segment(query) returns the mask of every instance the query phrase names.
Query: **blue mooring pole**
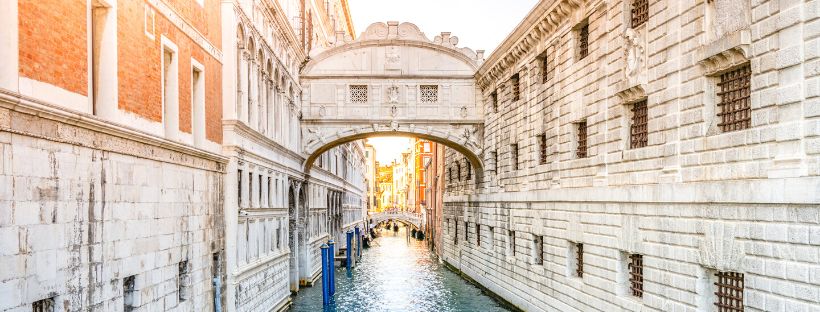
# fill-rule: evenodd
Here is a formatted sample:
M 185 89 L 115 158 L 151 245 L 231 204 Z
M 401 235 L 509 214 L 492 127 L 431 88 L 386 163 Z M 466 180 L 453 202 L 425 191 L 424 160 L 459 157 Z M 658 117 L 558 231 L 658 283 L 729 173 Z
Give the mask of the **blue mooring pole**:
M 328 241 L 329 251 L 329 256 L 327 260 L 327 264 L 330 270 L 329 279 L 329 286 L 330 296 L 335 295 L 335 242 L 332 238 Z
M 346 234 L 346 265 L 348 271 L 350 271 L 352 263 L 352 244 L 353 236 L 354 232 L 352 230 L 348 230 Z
M 361 250 L 362 244 L 360 228 L 357 225 L 355 228 L 355 234 L 357 243 L 356 244 L 356 254 L 357 260 L 361 258 Z
M 331 296 L 330 291 L 330 268 L 328 267 L 329 251 L 329 246 L 326 244 L 322 244 L 320 247 L 321 251 L 322 263 L 322 285 L 323 305 L 326 306 L 330 304 L 330 300 Z

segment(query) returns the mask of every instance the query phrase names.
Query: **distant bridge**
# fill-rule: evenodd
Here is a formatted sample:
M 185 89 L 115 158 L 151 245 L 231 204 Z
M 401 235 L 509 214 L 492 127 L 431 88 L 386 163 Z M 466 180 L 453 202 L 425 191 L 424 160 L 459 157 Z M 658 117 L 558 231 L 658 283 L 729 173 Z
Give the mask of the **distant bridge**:
M 421 214 L 419 214 L 408 212 L 383 212 L 379 213 L 371 213 L 369 217 L 373 222 L 375 224 L 386 221 L 390 220 L 394 220 L 399 221 L 406 223 L 411 224 L 417 228 L 417 229 L 421 229 L 423 220 Z

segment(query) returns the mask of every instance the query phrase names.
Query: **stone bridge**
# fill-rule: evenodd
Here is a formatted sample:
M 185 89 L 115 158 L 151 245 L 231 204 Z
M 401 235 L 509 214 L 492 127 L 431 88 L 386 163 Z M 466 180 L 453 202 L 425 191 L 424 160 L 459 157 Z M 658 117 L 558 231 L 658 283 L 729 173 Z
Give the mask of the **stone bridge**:
M 473 75 L 483 60 L 483 51 L 474 52 L 470 49 L 457 47 L 458 38 L 442 32 L 431 41 L 412 23 L 387 22 L 371 24 L 362 35 L 354 41 L 339 34 L 334 45 L 326 49 L 314 49 L 302 71 L 302 145 L 306 156 L 305 171 L 309 170 L 318 156 L 323 152 L 339 144 L 374 136 L 411 136 L 442 143 L 464 154 L 472 163 L 478 174 L 482 172 L 482 148 L 484 111 L 482 97 Z
M 369 214 L 369 218 L 373 221 L 374 224 L 390 220 L 395 220 L 404 222 L 410 224 L 414 226 L 418 229 L 422 229 L 423 218 L 421 214 L 417 214 L 408 212 L 383 212 L 381 213 L 373 213 Z

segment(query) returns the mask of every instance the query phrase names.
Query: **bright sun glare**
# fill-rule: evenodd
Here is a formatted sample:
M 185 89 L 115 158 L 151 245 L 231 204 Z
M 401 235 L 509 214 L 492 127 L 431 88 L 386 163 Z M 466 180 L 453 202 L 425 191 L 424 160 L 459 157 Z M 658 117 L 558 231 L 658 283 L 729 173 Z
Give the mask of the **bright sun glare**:
M 376 158 L 379 163 L 384 164 L 390 163 L 391 161 L 399 159 L 401 153 L 408 150 L 411 146 L 412 139 L 404 137 L 377 137 L 373 138 L 368 138 L 367 143 L 373 146 L 376 151 Z

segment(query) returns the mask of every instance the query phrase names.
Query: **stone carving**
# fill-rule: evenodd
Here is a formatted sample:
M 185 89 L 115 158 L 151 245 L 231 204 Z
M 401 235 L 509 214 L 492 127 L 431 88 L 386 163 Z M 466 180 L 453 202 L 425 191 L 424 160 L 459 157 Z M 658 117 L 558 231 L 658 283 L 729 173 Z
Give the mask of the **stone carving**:
M 399 123 L 394 120 L 393 122 L 392 120 L 389 126 L 393 131 L 398 131 L 399 127 Z
M 309 137 L 304 146 L 305 146 L 306 150 L 309 146 L 311 146 L 315 143 L 321 141 L 321 134 L 319 130 L 314 127 L 314 128 L 307 127 L 309 128 L 305 128 L 308 133 L 309 134 L 305 137 Z
M 388 87 L 387 91 L 388 101 L 389 104 L 395 104 L 399 102 L 399 87 L 394 85 L 395 86 L 392 86 Z
M 396 117 L 398 112 L 397 106 L 393 105 L 391 108 L 391 117 Z
M 468 115 L 468 110 L 466 106 L 462 106 L 460 110 L 460 113 L 461 117 L 466 118 Z
M 325 106 L 323 105 L 321 105 L 319 109 L 319 114 L 321 117 L 325 117 L 327 113 L 327 110 Z
M 644 49 L 640 41 L 640 36 L 633 28 L 627 28 L 627 29 L 623 36 L 625 45 L 626 71 L 627 76 L 634 76 L 640 67 L 643 60 Z

